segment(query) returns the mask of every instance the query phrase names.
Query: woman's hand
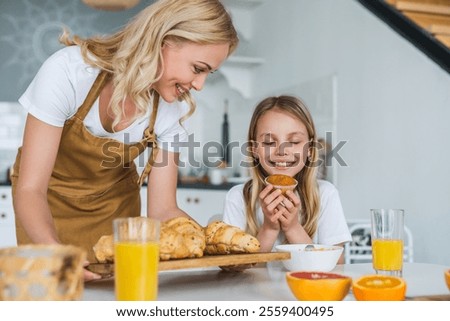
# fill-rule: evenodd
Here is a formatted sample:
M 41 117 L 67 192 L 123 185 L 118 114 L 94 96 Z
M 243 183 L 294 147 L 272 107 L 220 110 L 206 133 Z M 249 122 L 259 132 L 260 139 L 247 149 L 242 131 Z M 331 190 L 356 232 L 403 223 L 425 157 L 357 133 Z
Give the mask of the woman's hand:
M 83 275 L 85 283 L 86 282 L 87 282 L 101 279 L 102 277 L 98 274 L 94 273 L 90 271 L 85 268 L 83 270 L 84 275 Z M 88 260 L 87 262 L 86 260 L 83 265 L 83 267 L 87 267 L 89 264 Z

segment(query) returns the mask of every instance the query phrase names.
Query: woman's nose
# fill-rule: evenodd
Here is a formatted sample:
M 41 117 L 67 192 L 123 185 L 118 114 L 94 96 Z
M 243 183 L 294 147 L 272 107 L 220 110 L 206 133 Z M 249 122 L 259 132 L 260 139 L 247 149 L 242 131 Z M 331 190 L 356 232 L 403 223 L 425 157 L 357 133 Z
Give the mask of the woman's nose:
M 202 90 L 208 74 L 204 73 L 206 74 L 200 74 L 195 77 L 191 83 L 192 88 L 193 88 L 197 91 L 198 91 Z

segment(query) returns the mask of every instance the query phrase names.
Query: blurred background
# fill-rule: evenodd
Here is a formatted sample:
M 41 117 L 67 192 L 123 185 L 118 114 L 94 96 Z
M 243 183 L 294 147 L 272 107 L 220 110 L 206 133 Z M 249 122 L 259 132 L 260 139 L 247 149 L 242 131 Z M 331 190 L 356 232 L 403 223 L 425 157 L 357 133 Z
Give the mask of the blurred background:
M 368 220 L 370 208 L 404 208 L 406 213 L 405 223 L 413 233 L 415 261 L 450 265 L 450 252 L 447 246 L 450 242 L 450 167 L 448 163 L 450 152 L 445 141 L 450 135 L 450 79 L 448 71 L 358 1 L 354 0 L 287 0 L 279 1 L 257 0 L 224 0 L 225 4 L 232 14 L 241 40 L 240 48 L 208 81 L 203 91 L 195 94 L 198 105 L 197 112 L 186 124 L 202 147 L 193 150 L 194 158 L 204 165 L 206 156 L 217 157 L 221 156 L 204 148 L 221 141 L 225 101 L 228 101 L 229 142 L 244 143 L 251 114 L 256 104 L 267 95 L 293 94 L 302 98 L 311 110 L 320 135 L 333 151 L 325 178 L 335 184 L 339 191 L 348 222 Z M 88 6 L 80 0 L 0 0 L 0 180 L 4 182 L 2 188 L 7 188 L 7 171 L 14 159 L 16 150 L 20 143 L 25 116 L 17 101 L 45 59 L 61 47 L 57 40 L 63 24 L 80 37 L 115 32 L 140 10 L 154 1 L 142 0 L 133 8 L 116 11 L 99 10 Z M 245 158 L 240 149 L 234 148 L 224 177 L 228 184 L 218 187 L 207 183 L 196 187 L 180 185 L 180 192 L 186 192 L 188 196 L 180 201 L 192 206 L 197 196 L 190 196 L 190 188 L 196 188 L 198 193 L 215 191 L 214 205 L 205 201 L 202 209 L 211 214 L 220 214 L 221 201 L 231 184 L 245 180 L 248 173 L 239 164 Z M 180 170 L 183 178 L 207 175 L 208 168 L 189 166 Z M 188 151 L 182 151 L 182 161 L 189 158 Z

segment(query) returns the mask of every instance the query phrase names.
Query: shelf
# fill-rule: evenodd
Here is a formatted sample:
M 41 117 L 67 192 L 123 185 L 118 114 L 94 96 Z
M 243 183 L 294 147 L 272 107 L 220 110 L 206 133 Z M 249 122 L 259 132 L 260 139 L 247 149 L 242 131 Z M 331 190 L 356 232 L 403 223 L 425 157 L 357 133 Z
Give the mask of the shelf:
M 231 56 L 223 65 L 219 70 L 223 75 L 227 81 L 230 87 L 238 91 L 244 97 L 249 99 L 252 95 L 252 77 L 251 73 L 253 68 L 260 65 L 264 63 L 264 59 L 256 57 L 236 56 Z

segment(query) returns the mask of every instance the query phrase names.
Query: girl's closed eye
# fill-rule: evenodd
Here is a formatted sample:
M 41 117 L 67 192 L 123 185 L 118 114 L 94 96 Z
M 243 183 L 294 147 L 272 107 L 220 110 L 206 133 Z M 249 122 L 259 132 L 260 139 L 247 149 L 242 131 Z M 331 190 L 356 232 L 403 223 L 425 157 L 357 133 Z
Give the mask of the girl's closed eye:
M 274 146 L 275 144 L 275 142 L 273 141 L 263 141 L 262 144 L 264 146 Z

